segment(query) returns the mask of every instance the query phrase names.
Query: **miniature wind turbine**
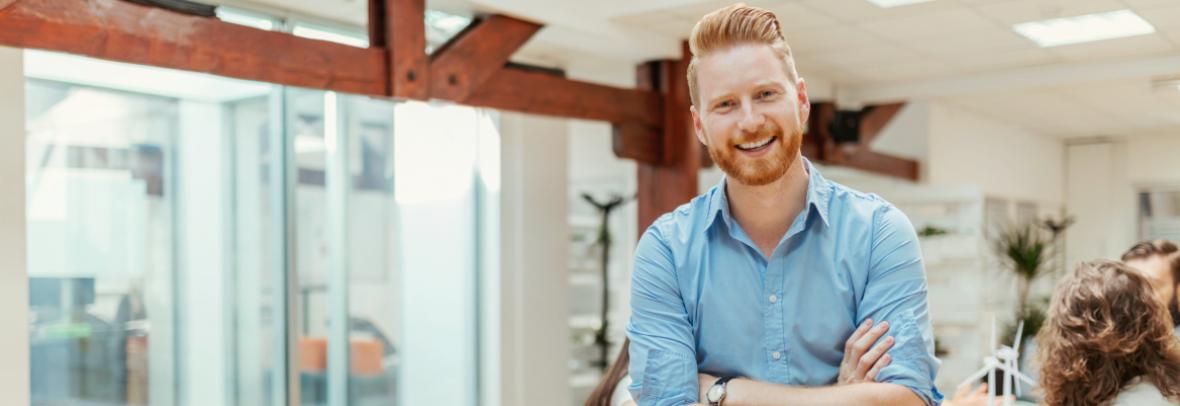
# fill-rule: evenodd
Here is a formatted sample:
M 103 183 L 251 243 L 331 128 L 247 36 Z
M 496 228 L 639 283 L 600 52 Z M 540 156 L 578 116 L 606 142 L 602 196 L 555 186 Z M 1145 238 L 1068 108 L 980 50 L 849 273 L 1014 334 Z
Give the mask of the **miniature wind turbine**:
M 995 405 L 995 392 L 994 392 L 997 368 L 1003 372 L 1003 385 L 1002 394 L 1004 405 L 1009 406 L 1013 405 L 1012 384 L 1015 383 L 1015 393 L 1018 397 L 1021 393 L 1020 380 L 1032 386 L 1036 385 L 1033 380 L 1019 371 L 1018 366 L 1020 343 L 1023 330 L 1023 322 L 1019 323 L 1014 342 L 1014 346 L 998 346 L 996 340 L 996 326 L 994 316 L 992 322 L 991 347 L 993 351 L 992 355 L 983 358 L 984 367 L 966 379 L 960 386 L 968 385 L 986 376 L 988 380 L 988 405 Z

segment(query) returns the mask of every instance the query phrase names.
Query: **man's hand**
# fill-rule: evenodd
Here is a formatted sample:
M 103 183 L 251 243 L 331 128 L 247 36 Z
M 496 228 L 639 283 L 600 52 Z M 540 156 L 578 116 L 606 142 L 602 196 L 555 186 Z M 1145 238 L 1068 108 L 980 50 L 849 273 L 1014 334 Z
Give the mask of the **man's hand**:
M 891 358 L 886 352 L 895 344 L 892 335 L 878 342 L 879 338 L 888 331 L 888 321 L 883 321 L 873 328 L 873 322 L 869 318 L 845 341 L 844 357 L 840 365 L 837 384 L 842 385 L 866 382 L 874 382 L 877 374 L 891 362 Z

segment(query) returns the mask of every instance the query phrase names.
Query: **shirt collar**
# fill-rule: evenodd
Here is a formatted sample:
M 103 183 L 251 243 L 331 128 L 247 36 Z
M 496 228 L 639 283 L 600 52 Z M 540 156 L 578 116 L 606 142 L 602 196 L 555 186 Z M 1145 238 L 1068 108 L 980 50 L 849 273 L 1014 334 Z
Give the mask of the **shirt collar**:
M 804 225 L 810 218 L 812 211 L 816 212 L 825 226 L 829 225 L 829 208 L 831 185 L 820 173 L 806 157 L 801 157 L 809 174 L 808 187 L 805 207 L 809 208 L 804 213 Z M 724 175 L 717 186 L 713 188 L 710 198 L 710 210 L 708 222 L 710 228 L 720 216 L 725 222 L 732 230 L 734 220 L 731 214 L 726 189 L 726 178 Z

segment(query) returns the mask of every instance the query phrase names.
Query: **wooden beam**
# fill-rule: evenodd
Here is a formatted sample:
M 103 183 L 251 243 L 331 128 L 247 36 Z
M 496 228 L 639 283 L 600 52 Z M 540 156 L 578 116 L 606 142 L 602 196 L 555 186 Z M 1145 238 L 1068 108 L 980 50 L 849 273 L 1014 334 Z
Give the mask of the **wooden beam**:
M 692 131 L 691 115 L 689 111 L 690 103 L 687 90 L 687 68 L 691 55 L 685 43 L 680 60 L 649 63 L 637 70 L 639 88 L 659 89 L 665 97 L 663 135 L 661 143 L 661 163 L 639 162 L 637 172 L 638 224 L 640 230 L 644 230 L 660 216 L 689 201 L 698 194 L 698 175 L 700 167 L 700 145 Z
M 859 148 L 846 155 L 841 154 L 825 163 L 844 166 L 883 175 L 890 176 L 913 181 L 917 181 L 919 177 L 919 162 L 912 160 L 875 152 L 867 148 Z
M 629 122 L 612 125 L 612 146 L 615 156 L 626 159 L 632 159 L 641 163 L 660 165 L 663 160 L 662 154 L 663 146 L 663 128 Z
M 907 103 L 892 103 L 872 106 L 862 118 L 859 129 L 859 140 L 862 145 L 867 145 L 875 139 L 889 122 L 895 117 L 906 104 Z
M 387 34 L 387 28 L 385 22 L 385 13 L 386 15 L 385 4 L 386 0 L 368 0 L 368 24 L 367 28 L 369 39 L 369 48 L 386 48 L 388 44 L 386 36 Z
M 872 151 L 868 142 L 877 135 L 898 112 L 904 103 L 875 106 L 862 119 L 860 125 L 861 143 L 846 145 L 837 145 L 829 132 L 828 124 L 835 118 L 836 108 L 833 103 L 813 103 L 807 132 L 804 136 L 803 154 L 814 162 L 830 165 L 844 166 L 878 174 L 900 178 L 917 182 L 919 175 L 919 163 L 914 160 L 892 156 Z
M 384 25 L 386 29 L 384 40 L 386 44 L 391 87 L 390 94 L 395 97 L 419 100 L 427 100 L 430 96 L 430 74 L 426 52 L 425 24 L 424 20 L 425 0 L 385 0 Z
M 502 15 L 493 15 L 476 22 L 434 53 L 430 61 L 432 97 L 462 102 L 466 100 L 489 79 L 505 66 L 513 54 L 543 27 L 537 24 Z
M 527 113 L 572 118 L 605 121 L 618 124 L 628 122 L 652 126 L 662 126 L 662 98 L 660 94 L 650 91 L 627 89 L 570 80 L 545 73 L 525 71 L 513 68 L 506 68 L 498 71 L 467 99 L 462 104 L 517 111 Z
M 247 27 L 117 0 L 0 0 L 6 7 L 0 10 L 0 45 L 66 52 L 116 61 L 209 73 L 229 77 L 302 87 L 384 97 L 423 99 L 430 98 L 429 59 L 425 52 L 422 0 L 371 0 L 369 4 L 384 8 L 372 22 L 371 30 L 386 33 L 375 37 L 374 47 L 384 42 L 387 48 L 373 47 L 366 49 Z M 663 127 L 663 97 L 659 92 L 614 87 L 570 80 L 543 73 L 504 68 L 489 73 L 479 67 L 473 77 L 488 76 L 478 88 L 473 87 L 470 96 L 455 103 L 520 112 L 659 128 Z M 471 62 L 440 56 L 444 66 Z M 502 58 L 503 50 L 492 52 L 476 51 L 474 55 L 494 55 L 490 59 Z M 515 30 L 532 31 L 536 26 L 511 23 Z M 525 36 L 518 31 L 509 37 L 518 38 Z
M 369 95 L 385 96 L 385 60 L 383 51 L 352 47 L 232 24 L 215 19 L 192 16 L 117 0 L 17 0 L 0 10 L 0 45 L 61 51 L 117 61 L 202 72 L 243 79 Z

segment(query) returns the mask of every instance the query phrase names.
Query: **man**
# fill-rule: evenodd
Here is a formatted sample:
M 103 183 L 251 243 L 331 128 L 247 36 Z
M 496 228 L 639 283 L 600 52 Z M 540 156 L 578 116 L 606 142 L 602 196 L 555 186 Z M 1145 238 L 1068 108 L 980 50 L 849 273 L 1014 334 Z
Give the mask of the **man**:
M 689 45 L 694 56 L 688 74 L 695 134 L 728 177 L 710 191 L 658 219 L 642 236 L 636 252 L 632 291 L 632 317 L 629 324 L 631 392 L 640 406 L 686 405 L 699 402 L 724 406 L 800 404 L 814 405 L 935 404 L 942 399 L 932 384 L 938 368 L 927 307 L 926 283 L 915 230 L 902 212 L 875 195 L 863 194 L 824 179 L 799 152 L 810 106 L 804 81 L 797 76 L 792 56 L 773 13 L 738 3 L 706 15 L 693 29 Z M 854 331 L 867 329 L 871 322 L 890 334 L 881 340 L 892 347 L 882 358 L 892 361 L 866 382 L 841 384 L 841 370 L 857 367 L 858 360 L 843 357 Z
M 1177 337 L 1180 337 L 1180 305 L 1177 297 L 1180 290 L 1180 249 L 1170 241 L 1164 240 L 1140 241 L 1124 254 L 1121 259 L 1128 265 L 1139 270 L 1145 274 L 1150 282 L 1157 297 L 1169 310 Z

